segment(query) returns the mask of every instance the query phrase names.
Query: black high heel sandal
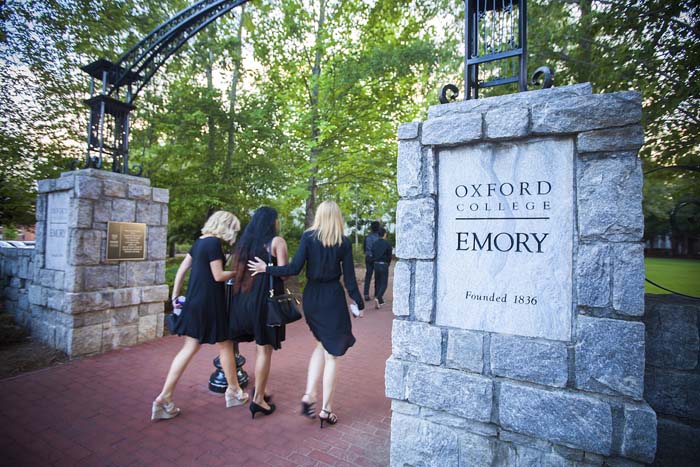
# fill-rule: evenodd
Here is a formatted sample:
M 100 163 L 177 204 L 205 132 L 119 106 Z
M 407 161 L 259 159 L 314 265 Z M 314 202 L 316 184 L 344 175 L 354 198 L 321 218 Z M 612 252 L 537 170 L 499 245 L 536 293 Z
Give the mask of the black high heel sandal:
M 324 422 L 329 424 L 330 425 L 334 425 L 338 422 L 338 418 L 336 414 L 331 411 L 326 410 L 322 408 L 321 413 L 328 413 L 327 417 L 322 417 L 319 413 L 320 425 L 321 430 L 323 427 Z
M 301 410 L 300 415 L 310 419 L 315 419 L 316 417 L 314 405 L 315 405 L 315 402 L 308 402 L 301 401 Z M 304 394 L 305 397 L 309 394 Z
M 255 417 L 256 413 L 260 412 L 267 416 L 271 414 L 275 411 L 276 407 L 274 404 L 269 404 L 270 408 L 266 409 L 260 405 L 257 404 L 251 401 L 249 407 L 251 414 L 252 418 L 255 419 Z

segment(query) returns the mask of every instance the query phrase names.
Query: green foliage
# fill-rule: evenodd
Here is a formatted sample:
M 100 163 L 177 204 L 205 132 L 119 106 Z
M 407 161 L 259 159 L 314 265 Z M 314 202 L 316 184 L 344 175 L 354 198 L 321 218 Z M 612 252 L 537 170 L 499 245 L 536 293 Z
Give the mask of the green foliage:
M 18 231 L 17 228 L 12 225 L 9 225 L 4 227 L 3 234 L 3 240 L 16 240 L 18 235 Z
M 361 241 L 356 245 L 353 241 L 352 247 L 353 255 L 353 259 L 355 266 L 365 265 L 365 256 Z
M 643 120 L 646 142 L 641 151 L 644 169 L 677 164 L 700 165 L 700 42 L 700 8 L 696 2 L 689 0 L 674 1 L 646 0 L 631 2 L 619 0 L 531 0 L 528 4 L 529 72 L 545 64 L 555 70 L 555 85 L 563 85 L 590 81 L 595 92 L 611 92 L 632 89 L 639 90 L 643 96 Z M 646 178 L 644 190 L 645 238 L 671 232 L 670 215 L 678 203 L 700 199 L 700 176 L 697 172 L 663 171 Z M 680 230 L 697 234 L 697 230 L 685 220 Z
M 424 118 L 427 107 L 437 103 L 436 91 L 449 81 L 461 85 L 463 4 L 455 0 L 345 0 L 266 0 L 247 4 L 209 26 L 172 57 L 139 97 L 132 124 L 131 161 L 142 164 L 154 185 L 170 189 L 169 242 L 187 243 L 195 239 L 208 214 L 217 209 L 232 210 L 245 223 L 254 209 L 264 203 L 280 210 L 282 230 L 292 245 L 302 230 L 307 202 L 333 198 L 341 205 L 348 227 L 363 234 L 370 219 L 394 223 L 396 198 L 396 130 L 398 123 Z M 88 88 L 88 79 L 78 68 L 102 56 L 113 60 L 173 14 L 191 3 L 184 0 L 7 0 L 0 9 L 0 224 L 32 222 L 36 180 L 56 176 L 72 158 L 83 158 L 87 112 L 82 102 Z M 531 0 L 529 4 L 529 70 L 545 64 L 555 69 L 557 86 L 591 80 L 596 93 L 638 88 L 643 94 L 646 143 L 642 152 L 645 169 L 661 164 L 700 164 L 700 47 L 699 12 L 695 1 Z M 669 216 L 678 202 L 700 198 L 698 174 L 674 174 L 663 172 L 646 179 L 645 208 L 648 236 L 667 231 Z M 504 86 L 484 93 L 513 92 Z
M 257 30 L 250 37 L 256 56 L 266 70 L 261 83 L 280 104 L 280 124 L 286 128 L 286 144 L 295 157 L 289 161 L 290 183 L 282 194 L 287 212 L 302 205 L 310 195 L 310 183 L 314 184 L 318 200 L 335 199 L 345 213 L 363 219 L 385 216 L 389 221 L 394 217 L 396 160 L 395 134 L 398 123 L 418 117 L 425 108 L 425 96 L 434 91 L 427 83 L 435 74 L 444 48 L 432 38 L 424 26 L 438 11 L 434 6 L 427 7 L 419 2 L 401 2 L 379 1 L 368 5 L 363 1 L 331 2 L 296 2 L 279 3 L 281 14 L 271 14 L 270 10 L 260 9 L 254 13 Z M 325 22 L 320 22 L 322 4 Z M 318 69 L 313 63 L 318 57 Z
M 167 258 L 166 261 L 165 279 L 165 283 L 169 285 L 171 293 L 177 271 L 184 257 L 175 257 L 173 258 Z M 189 271 L 184 278 L 182 289 L 180 293 L 182 295 L 186 295 L 187 288 L 189 276 Z

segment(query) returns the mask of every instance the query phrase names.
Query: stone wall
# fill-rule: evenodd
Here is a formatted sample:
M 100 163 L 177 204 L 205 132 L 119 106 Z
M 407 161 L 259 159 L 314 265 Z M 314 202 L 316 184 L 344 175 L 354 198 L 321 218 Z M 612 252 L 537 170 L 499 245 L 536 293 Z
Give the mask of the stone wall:
M 644 321 L 646 326 L 646 372 L 644 397 L 658 414 L 658 450 L 654 465 L 673 466 L 683 466 L 700 465 L 700 371 L 699 360 L 700 338 L 698 331 L 698 325 L 700 321 L 700 302 L 670 295 L 647 295 Z
M 0 297 L 5 311 L 13 315 L 18 323 L 23 325 L 27 325 L 31 317 L 31 313 L 28 294 L 29 285 L 33 276 L 34 254 L 34 249 L 0 248 Z
M 118 346 L 125 346 L 149 340 L 162 335 L 164 306 L 169 294 L 165 279 L 166 240 L 169 190 L 151 187 L 149 179 L 92 169 L 63 173 L 59 179 L 41 180 L 38 185 L 36 243 L 32 282 L 28 289 L 31 314 L 20 320 L 29 326 L 34 337 L 74 357 L 107 351 Z M 145 223 L 147 227 L 146 259 L 142 261 L 106 261 L 107 225 L 108 221 Z
M 654 460 L 656 443 L 656 414 L 644 400 L 644 271 L 643 258 L 642 173 L 637 151 L 643 142 L 640 94 L 633 92 L 593 95 L 589 83 L 499 97 L 465 101 L 430 108 L 426 122 L 412 122 L 399 126 L 397 234 L 397 263 L 394 278 L 394 321 L 392 335 L 392 355 L 386 364 L 386 395 L 392 399 L 391 465 L 555 466 L 640 465 Z M 572 304 L 564 312 L 570 320 L 570 339 L 556 340 L 436 325 L 438 261 L 451 259 L 438 249 L 440 153 L 450 147 L 474 148 L 480 144 L 545 140 L 549 138 L 573 142 L 573 259 L 570 274 Z M 464 281 L 479 271 L 464 271 Z

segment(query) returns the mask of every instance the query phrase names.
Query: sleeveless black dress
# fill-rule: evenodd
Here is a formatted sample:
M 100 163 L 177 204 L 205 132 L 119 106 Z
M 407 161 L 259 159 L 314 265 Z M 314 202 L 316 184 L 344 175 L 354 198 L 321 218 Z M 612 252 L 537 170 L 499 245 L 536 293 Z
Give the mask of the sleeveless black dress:
M 250 342 L 254 341 L 259 345 L 270 345 L 276 350 L 281 349 L 281 343 L 286 339 L 286 331 L 285 326 L 271 327 L 266 326 L 267 316 L 267 307 L 266 300 L 269 295 L 270 285 L 270 274 L 259 274 L 250 278 L 250 271 L 246 271 L 242 282 L 253 281 L 250 289 L 245 291 L 241 290 L 232 294 L 229 321 L 229 337 L 236 342 Z M 275 295 L 284 294 L 284 283 L 280 277 L 273 277 L 273 288 Z M 269 254 L 266 249 L 262 248 L 254 255 L 267 260 Z M 272 263 L 277 265 L 277 258 L 272 256 Z
M 364 309 L 364 303 L 356 282 L 351 241 L 344 236 L 340 245 L 325 247 L 317 237 L 315 231 L 307 231 L 302 235 L 299 247 L 292 261 L 286 266 L 267 266 L 267 272 L 275 276 L 297 275 L 306 263 L 306 274 L 308 281 L 303 293 L 303 302 L 304 316 L 311 332 L 329 354 L 341 357 L 356 341 L 352 333 L 351 324 L 344 290 L 339 278 L 344 275 L 344 283 L 350 296 L 357 304 L 360 309 Z
M 185 302 L 180 315 L 176 322 L 174 332 L 180 336 L 184 335 L 195 338 L 201 343 L 212 344 L 229 340 L 228 333 L 228 318 L 225 305 L 225 288 L 223 282 L 217 282 L 213 277 L 209 262 L 220 259 L 225 264 L 225 259 L 219 238 L 214 237 L 196 239 L 189 253 L 192 258 L 192 264 Z

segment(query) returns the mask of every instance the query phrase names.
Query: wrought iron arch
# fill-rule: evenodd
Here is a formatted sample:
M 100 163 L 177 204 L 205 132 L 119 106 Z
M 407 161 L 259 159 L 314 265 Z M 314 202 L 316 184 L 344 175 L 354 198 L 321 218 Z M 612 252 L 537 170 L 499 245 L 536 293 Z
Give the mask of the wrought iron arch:
M 141 166 L 129 167 L 128 152 L 130 114 L 135 108 L 133 103 L 139 93 L 150 81 L 159 68 L 191 38 L 210 24 L 235 8 L 248 2 L 250 0 L 201 0 L 177 13 L 152 31 L 138 43 L 126 52 L 115 63 L 102 58 L 81 68 L 91 76 L 90 97 L 85 102 L 90 108 L 87 140 L 87 148 L 84 168 L 102 168 L 105 153 L 110 154 L 112 159 L 112 171 L 126 174 L 141 175 Z M 96 94 L 96 81 L 102 85 Z M 74 161 L 73 168 L 77 166 L 80 161 Z
M 88 141 L 84 167 L 102 168 L 104 153 L 112 156 L 112 171 L 140 175 L 142 169 L 137 165 L 133 171 L 129 165 L 129 116 L 136 107 L 132 104 L 141 90 L 147 85 L 159 68 L 193 36 L 225 14 L 250 0 L 201 0 L 179 12 L 156 28 L 114 62 L 102 58 L 81 68 L 91 76 L 90 98 L 85 101 L 90 108 L 87 139 Z M 465 12 L 465 51 L 464 70 L 465 82 L 464 99 L 477 98 L 479 89 L 518 82 L 519 91 L 527 90 L 527 15 L 526 0 L 464 0 Z M 547 88 L 553 85 L 553 74 L 547 67 L 539 67 L 533 75 L 531 83 L 536 86 L 539 77 L 543 76 L 542 87 Z M 445 103 L 456 99 L 459 92 L 455 85 L 446 85 L 440 93 L 440 102 Z M 483 68 L 492 79 L 479 79 L 479 67 Z M 102 84 L 99 93 L 95 92 L 95 80 Z M 77 166 L 80 161 L 74 161 L 73 167 Z

